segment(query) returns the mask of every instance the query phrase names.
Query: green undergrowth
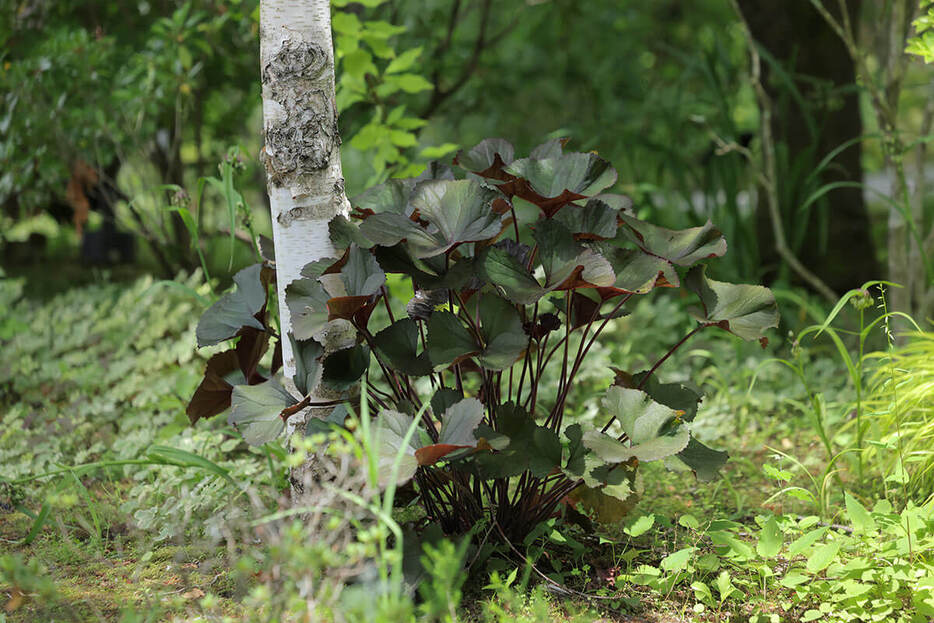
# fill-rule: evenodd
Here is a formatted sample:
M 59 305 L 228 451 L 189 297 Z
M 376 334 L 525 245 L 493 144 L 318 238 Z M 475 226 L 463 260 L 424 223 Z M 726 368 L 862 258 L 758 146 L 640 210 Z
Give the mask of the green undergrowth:
M 275 446 L 251 450 L 222 417 L 189 426 L 183 410 L 212 352 L 195 353 L 195 322 L 211 293 L 196 275 L 169 283 L 144 278 L 130 284 L 96 284 L 70 290 L 46 301 L 30 298 L 29 282 L 0 278 L 0 525 L 0 621 L 232 621 L 302 620 L 308 606 L 301 578 L 328 573 L 371 559 L 378 544 L 365 529 L 333 549 L 309 531 L 308 521 L 255 523 L 283 507 L 284 454 Z M 820 389 L 824 423 L 836 447 L 846 449 L 851 409 L 846 378 L 830 347 L 815 340 L 795 347 L 776 336 L 766 350 L 700 335 L 668 363 L 672 380 L 698 379 L 707 392 L 693 431 L 706 442 L 732 454 L 720 480 L 703 484 L 658 464 L 645 466 L 646 494 L 622 524 L 602 530 L 571 514 L 547 522 L 524 543 L 490 552 L 451 550 L 426 564 L 433 580 L 395 613 L 367 610 L 371 595 L 351 581 L 340 600 L 350 621 L 578 622 L 643 620 L 658 621 L 921 621 L 934 614 L 934 532 L 929 505 L 895 479 L 880 489 L 860 481 L 843 458 L 828 471 L 829 457 L 811 426 L 813 402 L 783 357 L 806 365 L 811 386 Z M 663 296 L 636 306 L 612 330 L 647 341 L 628 351 L 631 340 L 608 340 L 594 349 L 594 365 L 584 373 L 568 404 L 585 417 L 592 406 L 587 393 L 622 369 L 638 368 L 635 352 L 649 353 L 668 336 L 638 332 L 641 325 L 659 318 L 662 334 L 669 319 L 686 313 L 684 301 Z M 422 519 L 413 506 L 396 508 L 393 517 L 401 524 Z M 887 390 L 868 412 L 875 419 L 893 395 Z M 270 619 L 274 603 L 286 617 Z M 474 544 L 491 528 L 480 524 Z

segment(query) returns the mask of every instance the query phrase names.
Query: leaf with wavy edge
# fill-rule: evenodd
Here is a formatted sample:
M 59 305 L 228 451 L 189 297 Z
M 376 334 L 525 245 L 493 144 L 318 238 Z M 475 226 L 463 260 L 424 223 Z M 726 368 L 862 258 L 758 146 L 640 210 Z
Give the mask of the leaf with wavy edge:
M 706 266 L 701 265 L 691 269 L 685 279 L 685 286 L 699 296 L 703 308 L 701 313 L 695 310 L 693 314 L 698 322 L 719 327 L 747 340 L 758 339 L 763 342 L 765 329 L 778 327 L 779 317 L 777 305 L 773 294 L 768 288 L 756 285 L 732 284 L 707 278 L 705 272 Z

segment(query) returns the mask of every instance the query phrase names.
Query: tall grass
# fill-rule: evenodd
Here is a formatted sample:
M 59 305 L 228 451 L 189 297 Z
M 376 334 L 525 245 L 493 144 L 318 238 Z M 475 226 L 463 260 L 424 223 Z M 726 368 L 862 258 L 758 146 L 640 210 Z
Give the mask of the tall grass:
M 929 498 L 934 496 L 934 332 L 916 332 L 906 336 L 907 343 L 891 351 L 872 352 L 866 358 L 875 363 L 869 382 L 869 391 L 863 403 L 869 426 L 870 440 L 864 451 L 866 460 L 876 463 L 887 481 L 905 484 L 911 494 Z

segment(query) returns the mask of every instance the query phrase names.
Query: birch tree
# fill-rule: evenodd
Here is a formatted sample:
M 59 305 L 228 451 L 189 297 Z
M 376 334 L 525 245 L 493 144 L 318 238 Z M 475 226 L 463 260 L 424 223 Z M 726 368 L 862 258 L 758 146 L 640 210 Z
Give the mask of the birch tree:
M 275 249 L 284 379 L 291 379 L 295 371 L 295 360 L 288 334 L 292 330 L 289 311 L 285 301 L 285 289 L 307 263 L 327 256 L 332 252 L 327 224 L 336 215 L 349 209 L 342 175 L 335 95 L 334 61 L 329 0 L 262 0 L 260 19 L 260 50 L 265 147 L 262 156 L 267 176 Z M 285 431 L 289 436 L 309 418 L 317 415 L 312 408 L 290 417 Z

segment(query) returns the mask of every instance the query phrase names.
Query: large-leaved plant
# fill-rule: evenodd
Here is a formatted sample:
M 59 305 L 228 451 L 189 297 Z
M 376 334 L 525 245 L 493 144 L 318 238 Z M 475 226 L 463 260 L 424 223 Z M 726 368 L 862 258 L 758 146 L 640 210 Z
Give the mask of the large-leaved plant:
M 693 439 L 690 430 L 701 396 L 690 385 L 660 382 L 655 371 L 690 336 L 711 326 L 753 341 L 779 321 L 774 297 L 764 286 L 727 284 L 708 278 L 703 262 L 724 255 L 727 241 L 711 224 L 680 231 L 666 230 L 636 218 L 626 197 L 606 192 L 618 179 L 610 164 L 593 153 L 566 153 L 559 139 L 542 144 L 526 158 L 515 158 L 513 145 L 501 139 L 488 139 L 456 156 L 453 166 L 433 165 L 420 178 L 392 180 L 352 199 L 353 211 L 329 222 L 335 256 L 311 263 L 286 288 L 296 372 L 292 379 L 294 393 L 256 367 L 272 333 L 265 312 L 265 288 L 270 268 L 251 267 L 238 275 L 237 288 L 208 310 L 198 329 L 199 342 L 210 345 L 239 335 L 235 348 L 210 359 L 206 377 L 188 411 L 193 420 L 218 413 L 232 403 L 229 418 L 251 444 L 262 444 L 283 433 L 285 420 L 313 402 L 311 394 L 320 389 L 346 394 L 327 419 L 309 421 L 309 430 L 345 425 L 345 416 L 367 400 L 385 469 L 402 455 L 397 484 L 412 481 L 427 515 L 450 533 L 461 533 L 487 518 L 504 538 L 520 539 L 569 500 L 602 519 L 615 520 L 628 510 L 640 494 L 639 463 L 663 460 L 683 463 L 702 479 L 713 478 L 728 456 Z M 634 297 L 647 295 L 657 288 L 685 288 L 698 298 L 694 327 L 647 371 L 619 374 L 603 395 L 591 398 L 600 405 L 598 421 L 566 421 L 566 401 L 594 343 Z M 388 274 L 401 275 L 411 287 L 409 300 L 395 301 L 387 284 Z M 362 396 L 349 391 L 364 380 Z

